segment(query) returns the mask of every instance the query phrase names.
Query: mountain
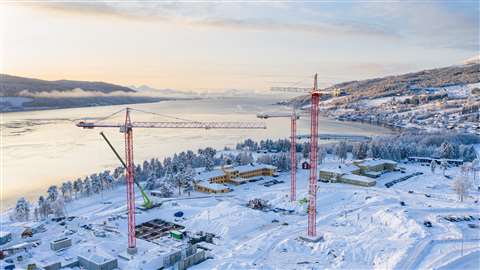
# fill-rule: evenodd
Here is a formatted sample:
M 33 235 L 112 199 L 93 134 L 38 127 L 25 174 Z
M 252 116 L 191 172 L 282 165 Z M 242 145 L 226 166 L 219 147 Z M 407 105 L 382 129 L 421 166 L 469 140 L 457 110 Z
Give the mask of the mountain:
M 47 109 L 70 108 L 96 106 L 120 105 L 127 104 L 157 102 L 163 100 L 172 99 L 163 97 L 159 95 L 152 96 L 140 93 L 128 87 L 102 82 L 63 80 L 50 81 L 9 75 L 5 74 L 0 74 L 0 112 L 8 112 Z
M 132 89 L 119 85 L 102 82 L 79 81 L 69 80 L 61 80 L 51 81 L 15 76 L 4 74 L 0 74 L 0 96 L 19 96 L 20 91 L 27 90 L 31 93 L 46 92 L 59 91 L 57 92 L 69 91 L 75 89 L 81 89 L 84 91 L 92 91 L 104 93 L 119 92 L 131 93 L 136 92 Z
M 399 96 L 403 95 L 414 94 L 421 88 L 448 87 L 448 86 L 470 84 L 480 82 L 480 64 L 474 62 L 471 64 L 452 66 L 421 71 L 399 75 L 364 80 L 339 83 L 327 88 L 321 89 L 327 91 L 337 89 L 341 90 L 350 97 L 349 101 L 356 101 L 365 98 L 371 99 L 395 95 Z M 299 106 L 307 105 L 310 101 L 310 95 L 305 95 L 290 100 L 286 103 L 293 103 Z M 324 95 L 321 99 L 329 99 L 330 95 Z

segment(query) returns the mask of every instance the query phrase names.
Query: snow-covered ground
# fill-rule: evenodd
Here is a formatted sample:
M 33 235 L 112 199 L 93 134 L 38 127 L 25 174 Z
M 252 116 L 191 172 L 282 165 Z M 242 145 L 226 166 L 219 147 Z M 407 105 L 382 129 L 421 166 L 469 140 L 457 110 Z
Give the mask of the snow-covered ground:
M 480 228 L 470 228 L 468 224 L 480 225 L 480 208 L 476 201 L 480 196 L 478 191 L 472 191 L 462 204 L 451 188 L 453 180 L 443 177 L 441 170 L 433 174 L 429 168 L 415 164 L 399 164 L 405 168 L 405 173 L 395 172 L 384 174 L 375 187 L 362 187 L 345 184 L 318 183 L 317 204 L 317 234 L 323 236 L 324 240 L 317 243 L 308 243 L 300 240 L 299 236 L 305 234 L 307 225 L 306 206 L 297 202 L 291 203 L 288 197 L 290 185 L 289 172 L 281 173 L 278 179 L 286 183 L 266 187 L 260 184 L 271 179 L 233 187 L 233 192 L 217 196 L 206 196 L 202 193 L 193 192 L 190 198 L 198 196 L 203 198 L 168 201 L 160 207 L 145 211 L 138 211 L 136 218 L 137 224 L 156 218 L 167 220 L 184 225 L 188 231 L 207 231 L 219 236 L 209 253 L 212 258 L 191 268 L 194 269 L 403 269 L 478 269 L 480 261 Z M 27 256 L 20 264 L 24 266 L 30 261 L 62 259 L 68 261 L 80 254 L 91 252 L 116 257 L 125 251 L 127 243 L 127 221 L 123 217 L 109 222 L 108 217 L 126 216 L 125 193 L 124 186 L 92 197 L 76 200 L 67 204 L 68 215 L 80 217 L 63 226 L 51 221 L 46 224 L 47 232 L 35 234 L 33 238 L 42 240 L 40 246 L 30 250 L 31 259 Z M 156 245 L 137 238 L 138 253 L 131 262 L 118 258 L 120 269 L 142 269 L 146 262 L 155 256 Z M 285 214 L 255 210 L 245 207 L 246 203 L 253 198 L 267 199 L 272 206 L 295 210 L 294 214 Z M 63 235 L 66 228 L 77 232 L 72 235 L 73 247 L 56 254 L 49 249 L 49 242 Z M 118 233 L 107 233 L 106 238 L 95 237 L 91 232 L 81 228 L 82 224 L 93 224 L 100 229 L 103 225 L 118 227 Z M 308 170 L 298 170 L 298 200 L 307 197 Z M 388 188 L 383 185 L 389 181 L 416 172 L 424 173 Z M 475 216 L 475 221 L 449 222 L 442 217 L 451 216 Z M 460 173 L 458 168 L 451 168 L 445 173 L 451 177 Z M 173 213 L 183 210 L 185 218 L 176 221 Z M 1 230 L 10 230 L 15 223 L 5 222 Z M 336 164 L 335 160 L 327 159 L 326 167 Z M 424 227 L 424 221 L 431 221 L 432 227 Z M 137 205 L 141 204 L 141 198 L 137 196 Z M 22 241 L 16 236 L 13 243 Z

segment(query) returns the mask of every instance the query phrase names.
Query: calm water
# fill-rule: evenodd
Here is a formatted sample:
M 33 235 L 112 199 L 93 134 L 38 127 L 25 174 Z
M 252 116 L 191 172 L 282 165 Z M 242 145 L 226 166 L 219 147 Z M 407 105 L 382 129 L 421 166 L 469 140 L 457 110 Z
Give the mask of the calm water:
M 86 130 L 76 127 L 73 121 L 85 117 L 96 118 L 106 116 L 126 106 L 96 107 L 1 114 L 1 200 L 3 208 L 9 206 L 20 196 L 37 199 L 38 195 L 45 192 L 49 185 L 60 183 L 65 180 L 81 177 L 103 170 L 118 167 L 118 162 L 99 135 L 100 129 Z M 288 118 L 273 118 L 265 121 L 268 128 L 264 130 L 224 130 L 134 129 L 134 156 L 137 163 L 153 157 L 163 158 L 176 152 L 210 146 L 221 149 L 225 146 L 234 147 L 236 143 L 250 137 L 255 139 L 272 138 L 285 138 L 289 136 L 290 123 Z M 282 110 L 284 107 L 272 105 L 276 100 L 261 98 L 230 98 L 181 101 L 169 101 L 156 103 L 129 105 L 133 108 L 200 121 L 263 121 L 256 118 L 256 113 Z M 319 133 L 341 133 L 371 135 L 388 133 L 386 128 L 357 123 L 341 122 L 320 118 Z M 123 152 L 123 135 L 116 129 L 102 129 L 121 153 Z M 136 121 L 152 121 L 173 120 L 167 118 L 134 112 L 131 118 Z M 298 134 L 308 134 L 309 119 L 300 119 L 298 123 Z M 122 122 L 121 116 L 111 120 L 115 122 Z

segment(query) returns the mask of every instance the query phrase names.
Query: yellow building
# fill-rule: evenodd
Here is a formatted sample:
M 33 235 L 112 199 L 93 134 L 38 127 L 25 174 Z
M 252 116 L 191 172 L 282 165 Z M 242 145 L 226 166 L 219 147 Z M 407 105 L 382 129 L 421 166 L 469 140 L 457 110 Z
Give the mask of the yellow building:
M 276 172 L 276 167 L 271 165 L 263 164 L 251 164 L 229 168 L 224 169 L 225 174 L 227 177 L 226 182 L 234 184 L 242 184 L 248 182 L 250 178 L 262 176 L 273 176 Z
M 271 165 L 263 164 L 250 164 L 241 166 L 218 169 L 217 170 L 200 172 L 195 177 L 195 188 L 197 191 L 211 193 L 222 193 L 232 191 L 222 184 L 232 184 L 237 185 L 244 184 L 256 177 L 265 176 L 273 176 L 276 172 L 276 167 Z
M 201 181 L 194 184 L 194 187 L 196 191 L 208 193 L 226 193 L 231 191 L 231 189 L 224 185 L 220 184 L 205 182 Z

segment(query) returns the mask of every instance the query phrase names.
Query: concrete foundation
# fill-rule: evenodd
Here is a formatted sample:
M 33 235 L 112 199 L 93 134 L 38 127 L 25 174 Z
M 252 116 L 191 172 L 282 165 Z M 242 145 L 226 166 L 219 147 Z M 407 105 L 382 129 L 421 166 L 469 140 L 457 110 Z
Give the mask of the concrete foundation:
M 136 247 L 131 247 L 133 248 L 128 247 L 130 248 L 127 248 L 127 253 L 131 255 L 132 255 L 136 254 L 138 250 L 137 249 Z
M 304 241 L 314 243 L 319 242 L 324 240 L 323 236 L 322 235 L 318 235 L 314 237 L 313 237 L 306 235 L 301 235 L 299 238 Z

